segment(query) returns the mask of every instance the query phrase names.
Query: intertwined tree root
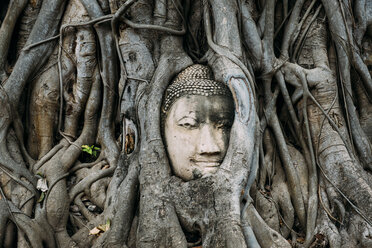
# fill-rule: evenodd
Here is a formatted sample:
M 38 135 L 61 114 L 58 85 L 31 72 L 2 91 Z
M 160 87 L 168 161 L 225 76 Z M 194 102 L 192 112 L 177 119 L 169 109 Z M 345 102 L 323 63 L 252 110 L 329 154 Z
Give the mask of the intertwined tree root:
M 370 61 L 372 5 L 366 0 L 347 1 L 311 0 L 284 1 L 170 0 L 54 0 L 34 1 L 10 0 L 0 4 L 7 12 L 0 12 L 0 247 L 198 247 L 371 247 L 372 238 L 372 182 L 371 107 L 372 81 L 368 67 Z M 187 182 L 173 176 L 162 139 L 160 119 L 162 98 L 169 83 L 176 74 L 193 63 L 207 64 L 212 68 L 215 78 L 229 86 L 235 101 L 235 120 L 231 131 L 229 149 L 217 174 Z

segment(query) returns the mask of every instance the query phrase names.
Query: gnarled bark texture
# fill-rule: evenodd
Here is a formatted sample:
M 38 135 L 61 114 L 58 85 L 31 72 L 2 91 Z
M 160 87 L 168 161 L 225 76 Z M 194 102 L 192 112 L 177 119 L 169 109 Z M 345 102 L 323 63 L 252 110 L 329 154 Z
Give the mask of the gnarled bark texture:
M 372 247 L 372 65 L 372 3 L 364 0 L 119 0 L 9 0 L 0 2 L 0 247 L 231 247 Z M 217 173 L 187 182 L 173 175 L 162 137 L 161 108 L 164 93 L 169 83 L 180 71 L 195 63 L 208 65 L 212 69 L 215 79 L 228 85 L 234 98 L 235 114 L 227 153 Z

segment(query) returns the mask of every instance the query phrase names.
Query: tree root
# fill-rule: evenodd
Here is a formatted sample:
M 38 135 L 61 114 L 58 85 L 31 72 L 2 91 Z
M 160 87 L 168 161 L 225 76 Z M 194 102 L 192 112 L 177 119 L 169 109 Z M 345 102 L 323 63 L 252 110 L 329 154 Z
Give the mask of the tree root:
M 250 205 L 250 206 L 246 208 L 247 213 L 246 214 L 248 220 L 259 243 L 261 247 L 291 247 L 289 243 L 277 232 L 270 228 L 261 217 L 252 205 Z
M 6 65 L 7 67 L 7 57 L 9 48 L 11 41 L 12 34 L 18 18 L 27 4 L 27 0 L 11 0 L 9 4 L 7 13 L 4 20 L 1 24 L 0 33 L 0 84 L 7 78 Z
M 71 189 L 70 190 L 69 195 L 69 199 L 71 199 L 71 201 L 80 193 L 84 191 L 85 189 L 90 188 L 93 183 L 98 180 L 105 177 L 110 176 L 114 173 L 115 168 L 111 168 L 100 170 L 98 172 L 92 173 L 87 177 L 85 178 Z
M 104 87 L 103 92 L 103 101 L 101 117 L 99 124 L 98 138 L 102 146 L 102 151 L 105 155 L 110 167 L 114 167 L 116 166 L 119 153 L 119 149 L 116 143 L 113 124 L 115 112 L 113 108 L 117 99 L 117 84 L 116 86 L 117 78 L 117 56 L 115 52 L 115 41 L 108 24 L 101 24 L 95 28 L 97 33 L 100 44 L 102 60 L 101 67 L 101 75 Z M 92 1 L 82 0 L 83 5 L 87 10 L 91 18 L 97 18 L 104 15 L 97 1 Z
M 6 92 L 12 93 L 9 98 L 11 106 L 17 106 L 23 89 L 31 75 L 40 68 L 43 63 L 48 56 L 52 52 L 51 48 L 53 44 L 44 44 L 33 50 L 28 52 L 21 52 L 21 59 L 19 59 L 13 69 L 12 73 L 4 85 Z M 27 44 L 34 43 L 54 35 L 57 30 L 58 25 L 63 12 L 65 0 L 59 0 L 57 1 L 45 1 L 42 6 L 40 13 L 31 33 Z M 47 22 L 44 20 L 52 20 Z
M 101 237 L 94 247 L 111 247 L 117 245 L 124 245 L 128 239 L 129 233 L 132 223 L 134 215 L 137 198 L 139 181 L 138 182 L 139 170 L 138 157 L 135 153 L 127 160 L 121 161 L 126 164 L 125 166 L 129 166 L 127 176 L 126 174 L 125 178 L 118 187 L 119 194 L 109 200 L 111 201 L 107 207 L 105 207 L 104 215 L 113 220 L 112 228 Z

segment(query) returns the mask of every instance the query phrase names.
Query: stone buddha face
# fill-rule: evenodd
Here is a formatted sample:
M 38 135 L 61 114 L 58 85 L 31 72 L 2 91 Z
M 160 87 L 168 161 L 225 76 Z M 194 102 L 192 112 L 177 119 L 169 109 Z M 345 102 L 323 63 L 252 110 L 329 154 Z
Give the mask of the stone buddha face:
M 198 178 L 215 173 L 218 169 L 224 158 L 228 147 L 231 127 L 233 122 L 234 114 L 234 106 L 231 94 L 227 87 L 221 83 L 211 80 L 211 74 L 208 67 L 200 65 L 194 65 L 182 71 L 168 89 L 164 107 L 166 115 L 163 119 L 163 131 L 168 154 L 174 174 L 186 181 Z

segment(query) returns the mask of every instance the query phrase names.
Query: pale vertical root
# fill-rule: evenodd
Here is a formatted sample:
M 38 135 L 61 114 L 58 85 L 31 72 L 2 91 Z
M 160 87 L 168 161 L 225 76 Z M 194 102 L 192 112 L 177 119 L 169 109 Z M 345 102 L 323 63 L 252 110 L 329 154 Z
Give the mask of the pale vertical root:
M 288 238 L 288 237 L 292 230 L 294 223 L 295 218 L 294 213 L 294 208 L 292 204 L 290 196 L 288 187 L 286 183 L 282 182 L 281 184 L 276 184 L 274 188 L 274 184 L 272 193 L 274 201 L 278 204 L 276 211 L 281 212 L 280 218 L 282 222 L 281 223 L 280 230 L 278 231 L 284 238 Z
M 284 67 L 287 75 L 293 73 L 297 79 L 294 79 L 301 82 L 303 91 L 303 101 L 302 110 L 304 126 L 304 133 L 306 133 L 307 140 L 307 144 L 304 144 L 304 138 L 301 138 L 302 134 L 301 133 L 299 139 L 302 144 L 306 160 L 307 160 L 308 176 L 308 182 L 309 186 L 308 195 L 309 196 L 308 201 L 307 207 L 306 240 L 308 241 L 312 238 L 316 222 L 317 208 L 318 202 L 316 190 L 318 182 L 315 157 L 313 144 L 311 135 L 310 128 L 307 111 L 307 99 L 312 95 L 309 93 L 308 86 L 309 82 L 306 78 L 303 68 L 295 64 L 288 63 L 286 62 Z M 287 90 L 283 90 L 283 94 L 288 96 L 284 98 L 289 98 Z M 290 99 L 286 99 L 288 106 L 292 106 Z M 296 116 L 293 117 L 294 122 L 298 121 Z M 281 88 L 285 87 L 281 81 Z M 290 112 L 294 111 L 293 107 Z M 329 74 L 325 73 L 327 76 Z M 293 112 L 291 115 L 293 116 Z
M 54 142 L 54 131 L 58 113 L 59 99 L 58 68 L 53 64 L 55 61 L 55 56 L 51 56 L 47 65 L 52 64 L 50 69 L 46 71 L 39 77 L 35 81 L 32 87 L 31 98 L 30 96 L 29 127 L 30 133 L 28 143 L 28 147 L 33 158 L 41 158 L 45 155 L 52 149 Z M 73 65 L 68 57 L 63 57 L 64 61 L 64 67 L 63 74 L 65 78 L 70 76 L 73 71 Z
M 336 221 L 341 224 L 340 221 L 343 222 L 344 219 L 338 220 L 339 217 L 331 213 L 331 206 L 329 200 L 335 196 L 329 194 L 327 190 L 324 177 L 320 177 L 318 191 L 319 198 L 320 202 L 319 207 L 319 215 L 317 219 L 317 225 L 315 233 L 324 235 L 326 242 L 328 242 L 331 247 L 341 247 L 342 241 L 341 234 L 335 225 Z M 347 237 L 342 237 L 345 239 Z
M 121 87 L 122 91 L 125 88 L 124 96 L 130 96 L 122 102 L 123 114 L 136 121 L 136 105 L 135 101 L 137 85 L 143 82 L 149 81 L 153 73 L 154 67 L 152 63 L 151 55 L 147 48 L 148 44 L 146 40 L 133 29 L 128 28 L 121 31 L 119 44 L 125 62 L 128 75 L 123 75 L 122 81 L 124 81 Z M 136 195 L 136 191 L 128 191 L 133 190 L 132 186 L 124 190 L 129 194 L 122 194 L 118 190 L 119 184 L 123 187 L 128 187 L 135 178 L 131 176 L 125 181 L 129 184 L 122 183 L 127 172 L 125 173 L 119 177 L 115 174 L 107 190 L 107 196 L 103 214 L 104 218 L 112 219 L 113 227 L 116 231 L 111 232 L 111 230 L 103 235 L 104 238 L 107 234 L 112 235 L 112 238 L 108 245 L 111 245 L 116 243 L 121 244 L 127 240 L 126 235 L 123 236 L 127 229 L 119 220 L 115 221 L 114 219 L 116 208 L 121 208 L 116 199 L 121 196 L 126 197 L 130 197 L 130 199 L 134 199 Z M 130 214 L 131 210 L 123 210 L 123 212 L 117 213 L 119 218 L 128 218 L 128 223 L 130 226 L 132 215 Z M 133 8 L 136 7 L 135 11 L 140 11 L 142 15 L 144 12 L 148 13 L 141 4 L 147 5 L 143 1 L 139 1 L 142 2 L 137 6 L 134 4 Z M 134 203 L 132 200 L 126 201 L 123 200 L 120 204 L 126 204 L 125 209 L 134 207 Z M 106 239 L 102 238 L 97 243 L 98 247 Z M 125 85 L 126 76 L 130 76 L 129 83 Z M 118 168 L 117 172 L 122 170 L 122 168 Z M 95 223 L 101 224 L 97 219 Z M 147 19 L 143 16 L 138 18 Z
M 61 158 L 63 166 L 65 171 L 69 171 L 74 164 L 81 152 L 81 146 L 85 144 L 90 144 L 94 142 L 96 137 L 97 125 L 98 113 L 99 109 L 102 98 L 100 94 L 101 92 L 101 83 L 99 75 L 97 70 L 95 70 L 95 75 L 92 87 L 91 86 L 90 94 L 88 100 L 86 104 L 84 115 L 84 124 L 83 129 L 80 135 L 76 141 L 71 145 L 70 145 L 66 151 L 66 154 L 69 154 L 69 156 L 64 156 Z
M 125 90 L 122 101 L 122 113 L 130 119 L 134 120 L 135 114 L 135 107 L 134 102 L 138 85 L 138 84 L 143 83 L 151 80 L 151 77 L 155 69 L 150 49 L 151 48 L 150 43 L 147 38 L 142 35 L 137 31 L 130 28 L 127 28 L 120 32 L 120 37 L 119 44 L 123 58 L 125 62 L 127 74 L 128 79 L 126 84 Z M 129 85 L 131 87 L 128 89 Z
M 50 42 L 37 47 L 29 51 L 21 51 L 20 57 L 17 61 L 10 76 L 9 77 L 4 86 L 5 90 L 10 93 L 11 91 L 10 100 L 12 106 L 17 106 L 23 90 L 31 75 L 38 71 L 49 56 L 51 54 L 54 43 Z M 64 8 L 65 0 L 48 0 L 44 1 L 38 17 L 28 39 L 26 45 L 37 42 L 55 35 L 58 31 L 58 27 Z
M 314 143 L 314 147 L 318 147 L 318 160 L 320 166 L 333 185 L 343 192 L 356 206 L 362 210 L 366 218 L 372 219 L 371 211 L 372 203 L 371 198 L 372 190 L 364 173 L 361 167 L 350 155 L 339 133 L 326 121 L 322 125 L 324 117 L 322 112 L 312 103 L 308 105 L 308 109 L 311 131 Z M 336 81 L 335 79 L 320 82 L 313 91 L 313 95 L 321 105 L 323 109 L 327 109 L 331 108 L 330 113 L 331 118 L 341 129 L 345 128 L 345 122 L 343 119 L 340 107 L 337 101 L 333 107 L 329 99 L 333 99 L 336 92 Z M 353 194 L 356 188 L 360 189 L 358 194 Z M 318 137 L 320 137 L 318 142 Z
M 154 20 L 154 24 L 158 25 L 162 25 L 165 23 L 167 16 L 167 1 L 163 1 L 155 0 L 154 3 L 154 8 L 153 12 Z
M 74 137 L 77 135 L 78 123 L 81 114 L 83 113 L 84 107 L 88 98 L 91 86 L 95 76 L 95 70 L 97 69 L 96 62 L 96 46 L 95 37 L 92 29 L 88 28 L 82 28 L 77 31 L 76 36 L 76 47 L 75 51 L 76 61 L 76 82 L 69 82 L 73 85 L 67 85 L 68 88 L 64 94 L 66 102 L 66 108 L 64 130 L 65 133 Z
M 149 37 L 139 30 L 135 30 L 131 28 L 127 28 L 120 31 L 119 47 L 125 64 L 126 75 L 122 75 L 121 81 L 125 81 L 123 83 L 122 90 L 120 90 L 120 119 L 123 120 L 123 131 L 122 135 L 123 140 L 122 151 L 128 152 L 127 146 L 126 139 L 133 138 L 134 134 L 134 147 L 136 147 L 138 139 L 137 114 L 137 103 L 136 105 L 137 90 L 140 84 L 148 84 L 150 81 L 155 69 L 153 58 L 151 52 L 152 45 Z M 152 10 L 148 5 L 148 1 L 142 1 L 144 0 L 135 2 L 130 10 L 132 15 L 136 16 L 138 20 L 132 20 L 137 22 L 142 21 L 140 22 L 150 23 L 151 21 Z M 126 132 L 129 128 L 133 130 L 133 134 Z
M 309 174 L 305 158 L 301 152 L 293 146 L 289 145 L 288 147 L 289 153 L 291 157 L 294 162 L 293 163 L 295 167 L 297 173 L 298 173 L 301 184 L 302 191 L 304 196 L 305 205 L 307 206 L 308 205 L 309 187 L 309 181 L 308 174 Z
M 65 202 L 68 196 L 67 192 L 66 179 L 60 179 L 61 175 L 65 174 L 62 164 L 60 159 L 56 159 L 57 157 L 61 157 L 66 150 L 66 146 L 58 152 L 54 158 L 49 161 L 43 166 L 46 168 L 42 171 L 46 178 L 49 186 L 54 185 L 54 187 L 48 190 L 48 196 L 44 201 L 44 211 L 46 212 L 47 220 L 50 225 L 56 236 L 57 242 L 62 244 L 61 238 L 66 236 L 65 229 L 68 217 L 69 202 Z M 67 241 L 63 239 L 66 245 Z
M 282 225 L 280 228 L 280 232 L 285 239 L 289 234 L 294 224 L 294 208 L 291 201 L 290 191 L 286 182 L 285 181 L 285 175 L 281 164 L 278 157 L 278 159 L 276 162 L 275 169 L 276 174 L 273 178 L 271 194 L 274 201 L 277 205 L 277 210 L 279 215 L 281 214 L 283 215 L 279 216 L 282 220 Z M 303 188 L 307 185 L 306 180 L 307 182 L 307 176 L 303 184 Z M 302 157 L 303 164 L 299 166 L 302 166 L 306 168 Z M 295 159 L 292 152 L 291 157 L 294 161 Z M 290 152 L 292 151 L 290 146 L 288 146 Z M 306 198 L 308 196 L 304 193 L 307 191 L 303 191 Z M 295 170 L 298 170 L 297 166 Z
M 279 222 L 280 218 L 277 209 L 276 204 L 273 200 L 269 198 L 271 196 L 267 196 L 263 194 L 266 192 L 262 192 L 258 191 L 254 199 L 255 207 L 257 211 L 262 218 L 269 227 L 279 233 L 280 233 L 280 229 Z M 278 184 L 274 186 L 278 187 Z
M 336 203 L 336 206 L 343 212 L 342 206 L 338 204 L 339 200 L 334 198 L 333 186 L 340 194 L 344 193 L 343 197 L 346 197 L 348 202 L 352 204 L 353 208 L 361 214 L 367 222 L 371 220 L 371 212 L 367 209 L 371 208 L 370 196 L 372 192 L 368 180 L 361 167 L 355 160 L 348 147 L 348 142 L 344 137 L 346 132 L 345 123 L 339 103 L 336 101 L 337 97 L 337 88 L 336 79 L 329 69 L 324 36 L 318 35 L 314 41 L 313 47 L 321 45 L 323 52 L 319 53 L 318 49 L 312 49 L 315 64 L 318 68 L 307 71 L 307 80 L 315 89 L 311 92 L 314 96 L 312 98 L 313 102 L 308 105 L 308 112 L 312 138 L 317 155 L 317 160 L 322 172 L 329 182 L 333 187 L 328 190 L 331 204 Z M 353 194 L 352 187 L 363 189 L 357 194 Z M 346 76 L 351 74 L 348 72 L 342 72 L 347 74 Z M 346 64 L 339 63 L 340 67 Z M 340 58 L 347 59 L 344 55 Z M 346 97 L 350 97 L 349 91 Z M 320 31 L 324 34 L 324 29 Z M 327 109 L 327 114 L 323 111 Z M 351 199 L 353 203 L 348 200 Z
M 58 70 L 56 64 L 57 60 L 60 59 L 61 67 L 61 74 L 64 81 L 75 80 L 75 58 L 74 54 L 75 42 L 75 32 L 74 31 L 65 33 L 61 48 L 64 52 L 59 59 L 57 54 L 59 49 L 60 48 L 56 47 L 45 66 L 46 69 L 31 83 L 31 90 L 29 113 L 28 129 L 29 131 L 27 148 L 33 156 L 35 158 L 41 158 L 52 148 L 54 143 L 55 131 L 58 118 L 58 110 L 61 95 L 60 95 Z M 63 16 L 62 21 L 64 24 L 69 23 L 74 20 L 78 20 L 84 11 L 82 7 L 76 4 L 77 0 L 70 2 Z
M 259 244 L 262 248 L 277 247 L 283 247 L 290 248 L 291 246 L 280 234 L 269 227 L 261 217 L 256 210 L 252 204 L 250 206 L 246 208 L 246 216 L 251 226 Z
M 214 34 L 215 34 L 214 41 L 217 44 L 221 46 L 226 47 L 237 56 L 240 57 L 242 56 L 242 47 L 241 40 L 237 37 L 240 37 L 239 29 L 237 28 L 238 22 L 237 17 L 238 9 L 236 1 L 231 1 L 211 0 L 210 3 L 214 21 L 215 25 Z
M 102 81 L 104 86 L 103 91 L 103 102 L 98 133 L 98 139 L 102 147 L 102 151 L 106 157 L 109 164 L 115 168 L 119 154 L 119 148 L 116 142 L 114 122 L 116 110 L 115 108 L 118 96 L 117 91 L 118 76 L 117 57 L 115 46 L 115 41 L 109 23 L 102 23 L 95 27 L 100 45 L 102 59 L 100 65 Z M 100 17 L 104 15 L 97 1 L 85 0 L 81 1 L 92 19 Z
M 27 165 L 27 167 L 32 166 L 35 162 L 35 160 L 31 157 L 26 149 L 24 139 L 24 130 L 23 125 L 20 118 L 18 113 L 15 113 L 15 117 L 13 121 L 13 127 L 14 133 L 17 138 L 17 146 L 19 146 L 20 151 L 22 154 L 24 160 Z
M 275 105 L 279 94 L 279 89 L 277 86 L 270 101 L 264 110 L 263 109 L 265 118 L 261 118 L 260 124 L 261 132 L 263 132 L 262 139 L 259 149 L 260 155 L 259 160 L 260 158 L 260 176 L 258 180 L 258 185 L 260 189 L 264 189 L 266 181 L 267 179 L 271 184 L 272 175 L 274 170 L 273 165 L 275 157 L 274 154 L 274 148 L 273 146 L 274 142 L 272 142 L 269 129 L 267 127 L 267 119 L 276 109 Z M 265 152 L 263 151 L 265 147 Z
M 276 77 L 289 112 L 295 129 L 295 133 L 304 154 L 305 162 L 302 156 L 297 150 L 292 147 L 292 149 L 287 148 L 292 151 L 291 156 L 293 161 L 300 161 L 304 163 L 300 165 L 300 169 L 297 165 L 296 172 L 299 174 L 301 182 L 305 182 L 301 186 L 301 191 L 303 195 L 305 208 L 307 209 L 307 226 L 306 230 L 308 238 L 310 236 L 314 228 L 316 219 L 316 209 L 310 205 L 317 206 L 316 195 L 317 178 L 316 171 L 315 158 L 311 141 L 308 137 L 307 138 L 309 142 L 307 145 L 297 116 L 286 86 L 284 81 L 284 77 L 281 73 L 277 72 Z M 306 119 L 305 121 L 306 128 L 308 122 Z M 295 156 L 297 160 L 292 158 Z M 309 184 L 309 190 L 307 187 Z M 309 135 L 307 132 L 307 136 Z
M 4 20 L 1 24 L 0 31 L 0 83 L 4 81 L 7 77 L 6 69 L 7 63 L 7 59 L 8 51 L 15 26 L 19 16 L 22 12 L 26 5 L 28 1 L 26 0 L 11 0 L 9 4 L 7 13 Z
M 311 158 L 311 162 L 308 166 L 308 180 L 309 188 L 308 192 L 309 194 L 307 210 L 306 240 L 308 242 L 313 236 L 316 223 L 316 219 L 318 206 L 318 198 L 317 194 L 318 178 L 313 143 L 311 135 L 309 120 L 307 110 L 308 112 L 307 101 L 308 97 L 310 94 L 308 89 L 308 85 L 305 76 L 302 74 L 300 74 L 300 79 L 304 91 L 303 104 L 302 112 L 303 112 L 304 123 L 307 140 Z
M 302 105 L 302 113 L 305 119 L 307 137 L 310 137 L 309 122 L 307 116 L 306 98 L 313 97 L 308 90 L 308 86 L 312 87 L 316 87 L 320 81 L 325 81 L 332 80 L 332 74 L 329 69 L 329 64 L 326 49 L 326 40 L 327 36 L 325 30 L 324 25 L 320 24 L 311 29 L 311 37 L 308 41 L 308 46 L 311 46 L 310 51 L 312 55 L 313 62 L 316 68 L 311 70 L 306 70 L 295 64 L 286 63 L 283 67 L 282 71 L 285 73 L 286 80 L 288 80 L 295 75 L 302 84 L 305 105 Z M 317 149 L 317 146 L 311 142 L 314 138 L 313 134 L 311 139 L 308 138 L 309 143 L 308 145 L 311 157 L 311 163 L 308 163 L 309 169 L 309 193 L 308 216 L 307 241 L 308 243 L 311 237 L 312 237 L 316 219 L 316 203 L 317 195 L 316 197 L 317 179 L 315 161 L 313 149 Z M 328 100 L 330 104 L 335 102 L 337 98 L 333 97 L 333 101 L 329 98 Z M 337 131 L 341 134 L 337 128 L 336 126 Z
M 255 21 L 253 20 L 251 10 L 250 10 L 248 5 L 249 5 L 246 1 L 242 1 L 241 5 L 242 19 L 242 26 L 243 24 L 242 30 L 242 34 L 244 38 L 244 40 L 249 50 L 253 57 L 251 60 L 252 64 L 253 64 L 255 69 L 257 70 L 261 67 L 262 59 L 262 44 L 261 39 L 259 35 Z
M 30 84 L 30 91 L 28 99 L 29 109 L 27 115 L 26 131 L 27 135 L 27 149 L 33 159 L 39 159 L 45 155 L 52 147 L 53 143 L 55 121 L 57 113 L 59 93 L 58 86 L 58 71 L 55 65 L 56 63 L 56 53 L 57 49 L 54 49 L 54 51 L 45 65 L 46 69 L 37 76 Z M 67 68 L 72 69 L 71 64 L 67 63 Z M 69 35 L 66 40 L 71 40 L 71 35 Z
M 274 113 L 269 121 L 269 122 L 272 129 L 277 142 L 278 146 L 279 153 L 283 163 L 283 166 L 289 186 L 291 196 L 296 213 L 302 226 L 305 227 L 306 225 L 306 214 L 304 196 L 302 192 L 301 186 L 300 179 L 293 164 L 291 157 L 290 158 L 288 147 L 285 141 L 282 130 L 281 130 L 278 118 Z
M 272 64 L 274 57 L 273 45 L 274 39 L 274 23 L 275 5 L 275 1 L 271 0 L 267 1 L 265 1 L 265 6 L 263 12 L 263 16 L 261 16 L 262 24 L 262 29 L 260 26 L 260 28 L 262 32 L 263 42 L 262 41 L 263 47 L 263 59 L 264 61 L 262 70 L 266 70 L 267 73 L 272 70 Z
M 38 1 L 28 2 L 20 18 L 19 23 L 19 32 L 18 32 L 16 48 L 18 57 L 27 41 L 28 38 L 32 30 L 32 28 L 36 20 L 42 5 L 42 0 L 36 0 Z
M 298 119 L 297 115 L 290 97 L 284 79 L 284 75 L 280 72 L 276 72 L 275 76 L 278 82 L 280 88 L 289 113 L 295 130 L 295 133 L 303 151 L 304 152 L 306 161 L 308 165 L 307 167 L 311 166 L 312 161 L 311 158 L 310 150 L 305 141 L 305 140 L 301 127 L 300 123 Z M 289 72 L 289 74 L 294 74 L 296 73 Z M 293 80 L 296 81 L 298 80 Z
M 330 23 L 330 29 L 334 36 L 333 38 L 335 42 L 337 52 L 338 62 L 342 86 L 344 89 L 344 96 L 347 108 L 347 112 L 349 116 L 348 120 L 350 126 L 349 128 L 351 132 L 355 147 L 361 157 L 362 163 L 366 168 L 371 169 L 372 167 L 372 146 L 361 127 L 354 103 L 352 97 L 353 93 L 350 75 L 350 64 L 357 62 L 354 51 L 349 52 L 347 48 L 349 46 L 353 49 L 354 44 L 350 38 L 351 34 L 347 32 L 348 27 L 342 14 L 343 8 L 338 1 L 323 1 L 324 8 L 328 16 L 333 16 L 329 19 Z M 361 74 L 362 79 L 369 79 L 363 81 L 368 92 L 371 94 L 372 88 L 372 80 L 370 76 L 371 75 Z M 356 68 L 360 74 L 363 72 L 359 65 Z M 349 54 L 351 55 L 351 59 L 349 58 Z
M 316 10 L 314 14 L 310 14 L 310 12 L 313 7 L 313 6 L 317 0 L 313 0 L 307 10 L 298 26 L 298 31 L 295 38 L 296 40 L 298 35 L 300 36 L 297 41 L 295 42 L 298 44 L 292 44 L 293 50 L 291 58 L 292 61 L 296 61 L 297 62 L 299 54 L 302 50 L 305 42 L 305 39 L 307 39 L 309 35 L 309 31 L 318 17 L 319 14 L 321 9 L 322 9 L 322 5 L 319 5 Z M 301 26 L 305 24 L 303 27 Z M 301 35 L 300 35 L 300 31 L 301 31 Z
M 227 44 L 221 45 L 215 42 L 214 39 L 219 40 L 223 43 L 229 42 L 229 40 L 225 37 L 231 35 L 226 33 L 227 30 L 232 31 L 237 34 L 239 34 L 237 19 L 233 18 L 232 21 L 226 21 L 230 18 L 224 15 L 228 14 L 236 13 L 238 7 L 234 4 L 229 6 L 229 9 L 222 9 L 225 11 L 218 11 L 218 8 L 214 10 L 218 13 L 214 13 L 218 19 L 222 18 L 224 23 L 218 24 L 223 27 L 218 28 L 219 33 L 213 34 L 212 27 L 213 23 L 211 19 L 211 15 L 209 6 L 207 0 L 204 0 L 203 3 L 204 7 L 203 8 L 204 27 L 206 35 L 207 42 L 210 49 L 211 50 L 205 55 L 207 60 L 210 60 L 214 55 L 211 51 L 212 51 L 220 56 L 225 57 L 232 62 L 244 72 L 244 77 L 246 77 L 255 98 L 254 81 L 252 73 L 242 61 L 241 58 L 242 58 L 241 47 L 242 45 L 240 41 L 238 42 L 238 47 L 234 46 L 237 44 L 233 43 L 234 47 L 231 47 Z M 222 28 L 227 25 L 232 28 L 231 30 Z M 223 80 L 227 80 L 225 77 Z
M 266 172 L 268 179 L 265 180 L 263 175 L 260 184 L 261 193 L 257 191 L 257 195 L 255 199 L 256 207 L 257 211 L 269 226 L 281 234 L 285 238 L 289 235 L 294 223 L 294 209 L 291 200 L 291 196 L 287 184 L 285 175 L 278 155 L 273 153 L 273 142 L 270 138 L 268 130 L 267 128 L 264 135 L 264 141 L 266 153 L 263 164 L 261 166 L 266 167 L 262 170 L 268 170 Z M 260 198 L 263 202 L 263 196 L 267 199 L 261 207 L 257 205 Z M 303 163 L 300 165 L 306 169 L 305 163 L 302 158 Z M 266 116 L 270 115 L 270 110 L 266 111 Z M 292 151 L 294 148 L 288 146 L 288 150 Z M 266 180 L 267 180 L 269 188 L 265 187 Z M 297 173 L 300 174 L 296 165 L 295 163 Z M 271 211 L 266 207 L 272 206 Z M 307 186 L 307 183 L 304 183 L 303 188 Z M 281 225 L 279 228 L 279 220 L 281 220 Z M 291 158 L 293 158 L 293 153 L 291 153 Z M 269 190 L 266 194 L 265 190 Z M 307 179 L 307 172 L 306 174 L 306 181 Z
M 294 42 L 294 34 L 298 24 L 300 15 L 302 9 L 303 3 L 304 5 L 305 0 L 299 0 L 298 2 L 297 0 L 293 8 L 291 15 L 287 24 L 285 27 L 284 32 L 284 36 L 282 42 L 281 51 L 281 55 L 285 58 L 289 58 L 289 48 Z

